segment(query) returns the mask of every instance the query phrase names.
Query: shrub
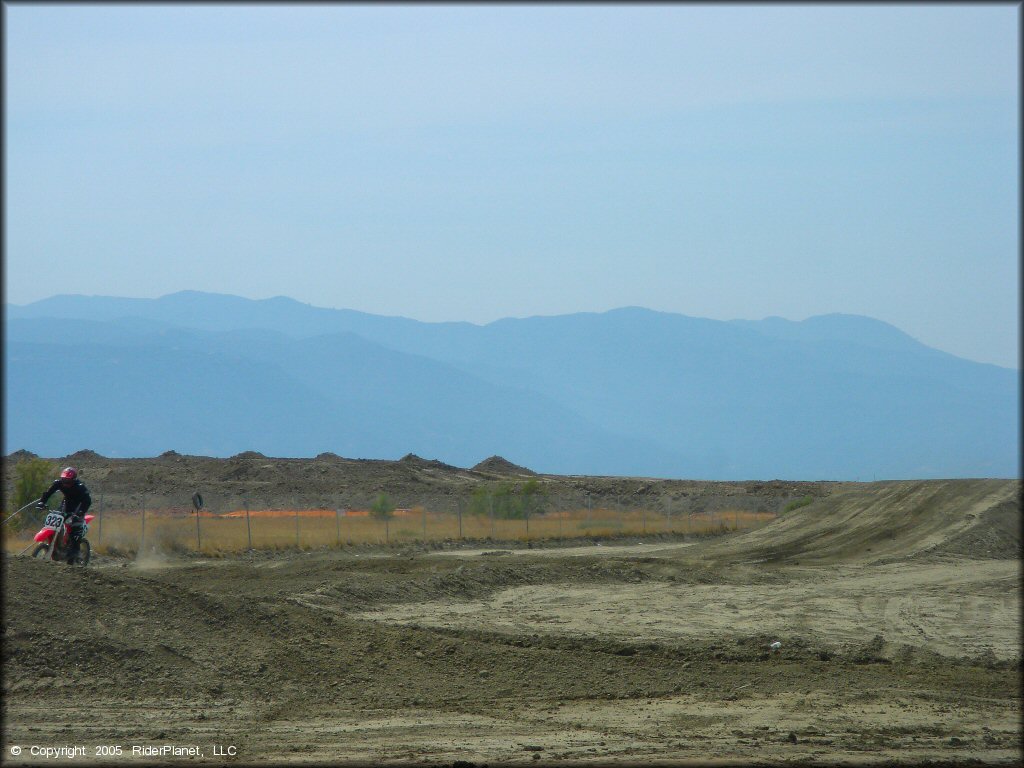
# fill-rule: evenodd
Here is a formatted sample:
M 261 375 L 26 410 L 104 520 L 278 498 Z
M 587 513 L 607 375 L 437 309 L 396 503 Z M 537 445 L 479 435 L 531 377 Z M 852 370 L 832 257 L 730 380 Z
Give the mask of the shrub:
M 20 508 L 39 498 L 52 482 L 56 472 L 55 468 L 48 462 L 39 458 L 19 461 L 14 470 L 15 475 L 13 492 L 7 514 L 12 514 Z M 13 518 L 10 522 L 12 529 L 19 530 L 31 523 L 38 523 L 41 519 L 40 513 L 33 508 L 29 508 Z
M 395 507 L 386 493 L 381 492 L 370 508 L 371 515 L 376 519 L 385 521 L 385 541 L 390 543 L 389 521 L 393 515 Z
M 373 503 L 370 508 L 371 514 L 378 519 L 386 520 L 392 516 L 395 509 L 395 505 L 391 501 L 388 495 L 382 492 Z
M 792 501 L 783 508 L 783 513 L 788 513 L 810 504 L 815 500 L 812 496 L 808 495 L 800 499 Z
M 496 519 L 522 519 L 543 513 L 547 500 L 546 493 L 537 480 L 531 479 L 520 487 L 510 482 L 501 482 L 488 486 L 480 486 L 474 490 L 469 506 L 469 513 L 479 515 L 492 515 Z

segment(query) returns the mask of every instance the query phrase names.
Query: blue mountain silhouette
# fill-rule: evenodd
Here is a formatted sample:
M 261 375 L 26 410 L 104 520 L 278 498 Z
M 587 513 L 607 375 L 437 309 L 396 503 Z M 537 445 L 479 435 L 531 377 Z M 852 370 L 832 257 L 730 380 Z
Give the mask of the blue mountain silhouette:
M 7 305 L 5 455 L 19 448 L 58 457 L 86 447 L 109 456 L 154 456 L 166 450 L 225 457 L 250 449 L 274 456 L 312 456 L 328 451 L 351 457 L 397 459 L 412 452 L 464 467 L 496 454 L 537 471 L 565 474 L 603 474 L 715 479 L 878 479 L 1019 476 L 1019 371 L 960 359 L 922 344 L 891 325 L 863 316 L 833 314 L 803 320 L 717 321 L 632 307 L 605 312 L 501 320 L 490 324 L 436 323 L 310 306 L 284 297 L 260 300 L 188 291 L 153 299 L 59 296 L 24 306 Z M 65 366 L 69 337 L 76 363 Z

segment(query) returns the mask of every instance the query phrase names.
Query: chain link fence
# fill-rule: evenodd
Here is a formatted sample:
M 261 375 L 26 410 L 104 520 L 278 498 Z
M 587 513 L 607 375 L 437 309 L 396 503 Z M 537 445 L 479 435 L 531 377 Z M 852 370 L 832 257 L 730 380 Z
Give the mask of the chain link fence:
M 574 498 L 538 501 L 535 505 L 509 504 L 494 495 L 465 499 L 451 499 L 445 503 L 398 505 L 386 516 L 373 514 L 373 498 L 346 500 L 336 498 L 302 508 L 281 508 L 264 503 L 257 497 L 210 494 L 194 497 L 192 505 L 168 506 L 165 499 L 148 499 L 143 495 L 108 504 L 102 494 L 96 495 L 90 512 L 94 517 L 87 534 L 94 551 L 101 554 L 137 554 L 146 552 L 228 554 L 254 550 L 310 550 L 371 545 L 432 545 L 458 541 L 482 543 L 585 540 L 645 536 L 705 536 L 758 527 L 776 518 L 775 512 L 735 509 L 663 510 L 603 505 L 585 492 Z M 35 529 L 25 529 L 14 535 L 5 530 L 5 549 L 10 552 L 29 543 Z

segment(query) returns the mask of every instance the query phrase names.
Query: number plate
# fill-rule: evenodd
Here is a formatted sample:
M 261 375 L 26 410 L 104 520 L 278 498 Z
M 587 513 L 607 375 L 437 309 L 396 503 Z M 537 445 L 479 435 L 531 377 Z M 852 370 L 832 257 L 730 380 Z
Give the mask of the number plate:
M 43 526 L 57 529 L 63 524 L 63 517 L 60 513 L 52 512 L 46 515 Z

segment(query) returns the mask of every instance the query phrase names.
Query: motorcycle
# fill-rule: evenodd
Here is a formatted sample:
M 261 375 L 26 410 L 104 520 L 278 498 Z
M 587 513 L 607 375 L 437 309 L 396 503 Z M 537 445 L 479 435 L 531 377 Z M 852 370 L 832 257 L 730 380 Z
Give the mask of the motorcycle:
M 50 510 L 44 519 L 43 526 L 33 538 L 37 543 L 32 552 L 32 557 L 48 556 L 52 560 L 56 562 L 62 562 L 66 560 L 68 548 L 70 544 L 70 530 L 64 510 Z M 87 565 L 90 559 L 91 549 L 89 542 L 85 537 L 89 525 L 96 516 L 87 513 L 84 517 L 84 523 L 79 552 L 74 562 L 83 566 Z

